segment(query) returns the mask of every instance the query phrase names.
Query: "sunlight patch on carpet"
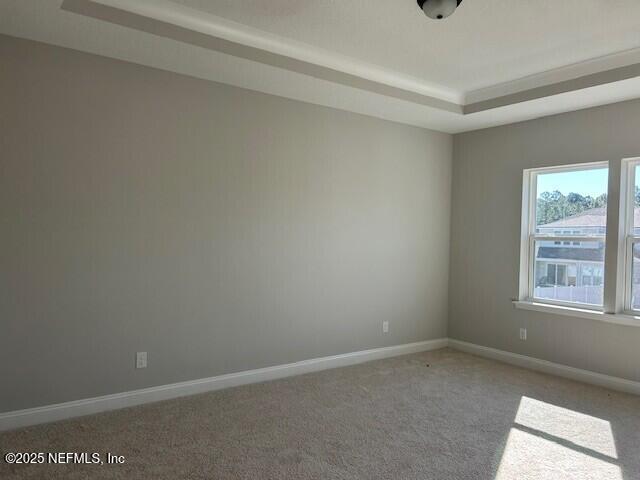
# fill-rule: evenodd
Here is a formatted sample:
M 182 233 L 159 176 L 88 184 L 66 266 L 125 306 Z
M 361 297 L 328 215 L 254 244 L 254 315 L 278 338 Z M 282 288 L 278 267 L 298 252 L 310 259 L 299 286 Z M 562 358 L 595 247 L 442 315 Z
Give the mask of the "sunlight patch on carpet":
M 510 431 L 500 465 L 496 476 L 496 480 L 606 480 L 624 480 L 619 466 L 599 458 L 596 458 L 527 432 L 521 431 L 514 427 Z
M 516 417 L 515 423 L 571 443 L 615 459 L 618 457 L 610 422 L 606 420 L 547 403 L 527 397 L 522 397 Z
M 527 397 L 522 397 L 516 417 L 508 436 L 496 476 L 496 480 L 518 479 L 523 480 L 558 480 L 562 479 L 599 480 L 623 480 L 622 472 L 620 468 L 614 439 L 610 423 L 606 420 Z

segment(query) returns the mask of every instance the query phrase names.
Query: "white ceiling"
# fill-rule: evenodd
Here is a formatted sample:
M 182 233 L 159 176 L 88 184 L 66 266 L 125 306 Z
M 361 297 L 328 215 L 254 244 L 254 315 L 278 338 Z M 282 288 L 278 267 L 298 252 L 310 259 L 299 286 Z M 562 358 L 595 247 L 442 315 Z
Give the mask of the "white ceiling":
M 452 133 L 476 129 L 640 97 L 640 0 L 465 0 L 453 17 L 441 22 L 429 20 L 419 10 L 414 0 L 71 0 L 61 9 L 62 0 L 0 0 L 0 33 L 36 40 L 317 104 Z M 222 40 L 233 47 L 210 46 L 160 33 L 152 34 L 108 16 L 102 18 L 70 7 L 86 5 L 114 7 L 128 15 L 133 14 L 215 40 Z M 248 53 L 237 46 L 252 47 Z
M 176 2 L 262 30 L 370 63 L 455 90 L 466 92 L 591 59 L 640 47 L 640 0 L 464 0 L 456 13 L 445 21 L 430 21 L 419 10 L 415 0 L 176 0 Z

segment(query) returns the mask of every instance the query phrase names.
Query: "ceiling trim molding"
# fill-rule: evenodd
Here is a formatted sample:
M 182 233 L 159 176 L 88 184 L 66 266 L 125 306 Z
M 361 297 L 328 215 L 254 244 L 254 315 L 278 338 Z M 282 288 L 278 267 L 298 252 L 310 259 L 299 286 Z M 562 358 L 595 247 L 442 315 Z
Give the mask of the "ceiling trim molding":
M 634 78 L 640 77 L 640 62 L 632 65 L 612 69 L 546 85 L 465 105 L 462 112 L 466 115 L 542 98 L 576 91 L 617 82 Z
M 239 58 L 370 93 L 379 95 L 420 107 L 425 107 L 460 118 L 483 112 L 496 111 L 528 102 L 539 103 L 549 97 L 565 98 L 594 87 L 613 88 L 613 84 L 640 78 L 640 49 L 633 49 L 468 92 L 460 92 L 302 43 L 275 35 L 167 0 L 64 0 L 60 8 L 66 11 Z M 601 89 L 600 96 L 614 98 L 612 91 L 603 95 Z
M 256 31 L 208 14 L 203 14 L 171 2 L 156 0 L 152 3 L 142 0 L 123 2 L 116 0 L 64 0 L 61 9 L 204 48 L 351 87 L 425 106 L 462 115 L 462 95 L 430 86 L 424 83 L 351 60 L 332 55 L 309 46 L 289 42 L 272 35 L 259 35 Z M 299 58 L 305 50 L 314 61 Z M 433 91 L 431 96 L 422 92 Z
M 627 50 L 603 56 L 597 57 L 576 63 L 533 74 L 513 80 L 507 81 L 481 88 L 472 90 L 465 93 L 464 104 L 468 105 L 526 91 L 583 77 L 640 63 L 640 47 Z

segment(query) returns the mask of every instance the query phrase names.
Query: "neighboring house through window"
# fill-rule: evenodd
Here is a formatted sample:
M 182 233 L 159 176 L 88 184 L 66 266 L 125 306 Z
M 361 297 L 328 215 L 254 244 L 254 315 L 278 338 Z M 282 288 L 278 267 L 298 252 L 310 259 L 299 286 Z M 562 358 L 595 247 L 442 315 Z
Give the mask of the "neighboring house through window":
M 604 269 L 603 244 L 599 241 L 552 241 L 539 240 L 536 258 L 535 273 L 536 273 L 534 298 L 538 298 L 589 304 L 601 304 L 604 284 Z M 536 233 L 540 235 L 559 235 L 571 237 L 576 236 L 594 235 L 599 240 L 604 240 L 606 231 L 606 207 L 591 208 L 548 224 L 543 224 L 536 227 Z M 564 229 L 559 232 L 558 227 L 571 227 L 571 231 Z M 587 199 L 586 206 L 590 205 Z

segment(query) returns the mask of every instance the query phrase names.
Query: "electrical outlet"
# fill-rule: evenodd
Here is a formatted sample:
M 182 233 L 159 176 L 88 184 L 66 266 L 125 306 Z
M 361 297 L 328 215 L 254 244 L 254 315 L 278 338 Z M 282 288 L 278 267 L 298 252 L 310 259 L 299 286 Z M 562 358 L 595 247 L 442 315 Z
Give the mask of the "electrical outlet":
M 527 340 L 527 329 L 525 328 L 520 328 L 520 340 L 525 341 Z
M 136 355 L 136 369 L 146 368 L 147 366 L 147 352 L 137 352 Z
M 387 321 L 383 321 L 382 326 L 383 333 L 388 333 L 389 331 L 389 322 Z

